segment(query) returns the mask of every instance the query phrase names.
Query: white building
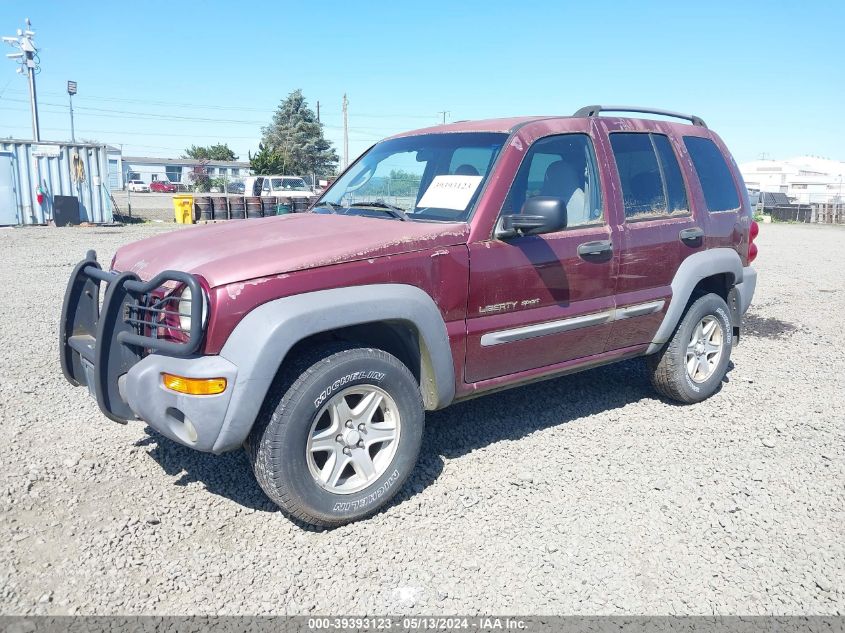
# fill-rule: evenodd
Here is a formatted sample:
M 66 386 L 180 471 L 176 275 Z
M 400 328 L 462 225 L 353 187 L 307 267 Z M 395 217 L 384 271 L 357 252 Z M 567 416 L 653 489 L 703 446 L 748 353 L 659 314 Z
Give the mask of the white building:
M 742 163 L 739 167 L 748 189 L 767 192 L 784 192 L 792 201 L 800 203 L 817 203 L 842 202 L 845 198 L 845 162 L 809 156 L 803 156 L 784 160 L 758 160 Z
M 193 159 L 173 159 L 149 157 L 122 157 L 124 180 L 140 179 L 147 183 L 158 180 L 191 185 L 192 181 L 191 176 L 195 169 L 200 169 L 200 161 Z M 203 163 L 202 168 L 209 178 L 223 178 L 229 181 L 239 181 L 250 174 L 250 166 L 249 162 L 208 160 Z
M 200 167 L 200 162 L 194 159 L 182 158 L 175 159 L 154 157 L 139 157 L 123 156 L 118 148 L 109 145 L 108 151 L 109 189 L 123 189 L 128 180 L 141 180 L 148 184 L 155 181 L 168 181 L 174 183 L 181 183 L 189 187 L 193 185 L 192 172 Z M 223 179 L 228 182 L 238 182 L 250 174 L 250 162 L 209 160 L 202 163 L 205 174 L 211 179 Z

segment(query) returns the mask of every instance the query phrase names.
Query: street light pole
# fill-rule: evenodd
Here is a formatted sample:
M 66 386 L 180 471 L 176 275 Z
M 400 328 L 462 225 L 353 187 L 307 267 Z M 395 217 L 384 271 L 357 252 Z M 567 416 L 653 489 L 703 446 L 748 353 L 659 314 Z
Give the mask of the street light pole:
M 17 29 L 17 37 L 3 37 L 2 40 L 14 48 L 18 48 L 18 52 L 6 55 L 10 58 L 18 61 L 20 67 L 16 70 L 20 74 L 28 74 L 33 132 L 33 138 L 35 142 L 40 142 L 40 129 L 38 113 L 35 75 L 39 68 L 37 57 L 37 49 L 33 40 L 35 32 L 31 30 L 31 21 L 26 17 L 26 29 Z
M 35 77 L 35 71 L 36 65 L 34 61 L 34 52 L 28 52 L 27 57 L 28 79 L 29 83 L 33 132 L 34 140 L 40 143 L 40 128 L 37 104 L 37 99 Z
M 70 117 L 71 135 L 71 139 L 72 143 L 75 143 L 74 120 L 72 102 L 72 98 L 77 92 L 77 81 L 67 81 L 67 89 L 69 97 L 69 109 Z

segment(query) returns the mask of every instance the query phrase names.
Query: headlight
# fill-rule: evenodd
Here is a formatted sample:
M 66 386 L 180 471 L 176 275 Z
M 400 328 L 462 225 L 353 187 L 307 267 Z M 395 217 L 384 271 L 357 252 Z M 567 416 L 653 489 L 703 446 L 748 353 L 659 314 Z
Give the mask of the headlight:
M 190 332 L 192 320 L 192 293 L 190 287 L 186 287 L 181 294 L 178 304 L 180 327 L 185 331 Z
M 179 319 L 180 327 L 187 332 L 190 332 L 192 320 L 194 316 L 192 313 L 192 292 L 189 286 L 186 286 L 182 292 L 179 299 L 178 304 Z M 207 301 L 204 293 L 202 293 L 201 312 L 199 316 L 200 321 L 203 327 L 205 326 L 205 320 L 207 316 Z

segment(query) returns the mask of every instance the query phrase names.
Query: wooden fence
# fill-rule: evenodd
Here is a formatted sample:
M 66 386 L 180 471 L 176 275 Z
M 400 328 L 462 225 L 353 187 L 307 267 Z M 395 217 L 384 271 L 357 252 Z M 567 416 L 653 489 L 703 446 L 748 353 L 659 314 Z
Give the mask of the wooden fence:
M 815 203 L 811 204 L 779 205 L 770 210 L 770 215 L 774 221 L 810 223 L 839 224 L 845 224 L 845 203 Z

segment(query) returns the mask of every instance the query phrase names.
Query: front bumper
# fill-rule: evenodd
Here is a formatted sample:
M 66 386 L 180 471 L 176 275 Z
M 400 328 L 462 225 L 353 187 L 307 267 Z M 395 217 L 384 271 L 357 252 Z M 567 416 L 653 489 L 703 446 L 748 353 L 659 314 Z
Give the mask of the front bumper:
M 162 325 L 164 317 L 179 314 L 168 308 L 174 300 L 172 296 L 161 297 L 155 294 L 169 283 L 182 284 L 191 290 L 191 315 L 203 315 L 203 290 L 197 277 L 179 271 L 164 271 L 145 283 L 133 272 L 104 272 L 96 259 L 96 253 L 89 251 L 85 259 L 76 266 L 69 280 L 64 299 L 60 324 L 60 363 L 66 379 L 75 386 L 87 386 L 105 415 L 111 419 L 123 423 L 140 415 L 126 398 L 131 381 L 128 374 L 151 355 L 162 355 L 175 361 L 192 356 L 199 347 L 203 336 L 201 318 L 193 318 L 189 329 L 182 331 L 185 339 L 181 342 L 166 338 L 163 333 L 174 328 Z M 101 307 L 99 301 L 101 284 L 106 284 Z
M 128 405 L 137 417 L 145 421 L 154 429 L 173 440 L 201 451 L 213 451 L 223 426 L 236 383 L 237 367 L 227 360 L 219 356 L 201 356 L 181 358 L 156 354 L 150 354 L 134 365 L 120 381 L 120 391 Z M 161 373 L 167 373 L 195 378 L 226 378 L 227 386 L 223 393 L 215 395 L 186 395 L 169 390 L 163 384 Z

